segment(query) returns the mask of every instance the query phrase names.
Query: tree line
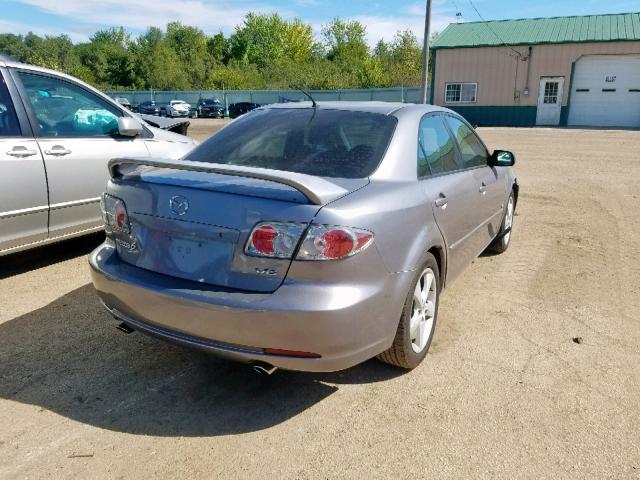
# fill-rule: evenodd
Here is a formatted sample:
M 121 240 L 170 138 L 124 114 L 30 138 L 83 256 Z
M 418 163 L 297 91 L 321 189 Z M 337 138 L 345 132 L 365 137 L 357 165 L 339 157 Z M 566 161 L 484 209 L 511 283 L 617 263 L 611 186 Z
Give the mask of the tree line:
M 51 36 L 0 34 L 0 52 L 10 55 L 20 61 L 68 73 L 102 89 L 163 90 L 215 89 L 282 89 L 295 87 L 312 89 L 367 88 L 420 85 L 421 48 L 415 35 L 409 30 L 397 32 L 391 42 L 379 41 L 372 50 L 366 42 L 366 27 L 358 21 L 347 21 L 337 18 L 323 27 L 319 38 L 314 37 L 311 26 L 297 19 L 289 21 L 276 14 L 248 13 L 231 35 L 226 36 L 221 32 L 211 36 L 199 28 L 176 22 L 169 23 L 164 30 L 152 26 L 135 38 L 121 26 L 96 31 L 87 42 L 74 44 L 67 35 Z

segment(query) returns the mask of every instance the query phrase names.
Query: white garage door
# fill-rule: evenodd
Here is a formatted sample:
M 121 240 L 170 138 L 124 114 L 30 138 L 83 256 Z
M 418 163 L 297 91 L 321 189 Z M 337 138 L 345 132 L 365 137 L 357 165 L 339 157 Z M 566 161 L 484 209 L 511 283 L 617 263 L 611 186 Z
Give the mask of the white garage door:
M 583 57 L 576 63 L 573 76 L 569 112 L 568 124 L 580 126 L 607 126 L 640 127 L 640 55 L 592 55 Z

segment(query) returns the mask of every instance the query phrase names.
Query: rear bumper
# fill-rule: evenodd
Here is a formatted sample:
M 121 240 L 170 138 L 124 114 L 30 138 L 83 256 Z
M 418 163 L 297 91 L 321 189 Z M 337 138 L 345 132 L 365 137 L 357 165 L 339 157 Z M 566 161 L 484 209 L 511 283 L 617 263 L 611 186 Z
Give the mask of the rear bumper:
M 172 342 L 204 350 L 225 358 L 248 363 L 262 361 L 284 369 L 307 371 L 336 371 L 358 364 L 386 350 L 392 343 L 404 300 L 413 276 L 411 272 L 387 275 L 374 285 L 321 284 L 310 282 L 285 282 L 275 293 L 251 293 L 217 289 L 147 271 L 122 262 L 111 245 L 105 243 L 96 249 L 89 258 L 93 283 L 103 303 L 113 315 L 133 328 Z M 321 358 L 302 358 L 264 354 L 264 347 L 318 353 Z

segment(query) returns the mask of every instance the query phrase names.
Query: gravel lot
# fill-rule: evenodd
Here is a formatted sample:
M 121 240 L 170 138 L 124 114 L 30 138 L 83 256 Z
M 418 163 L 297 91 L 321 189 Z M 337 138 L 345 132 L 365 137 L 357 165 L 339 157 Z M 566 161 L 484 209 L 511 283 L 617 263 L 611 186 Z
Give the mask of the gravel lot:
M 279 372 L 268 380 L 256 376 L 246 367 L 217 360 L 134 333 L 124 336 L 101 308 L 89 282 L 86 254 L 101 241 L 98 235 L 0 259 L 0 478 L 134 478 L 195 476 L 209 478 L 408 478 L 640 478 L 640 131 L 479 128 L 488 145 L 515 151 L 521 190 L 512 246 L 505 255 L 480 257 L 443 295 L 435 341 L 425 363 L 406 375 L 374 360 L 340 373 L 326 374 Z M 191 133 L 201 139 L 222 123 L 214 120 L 193 120 Z

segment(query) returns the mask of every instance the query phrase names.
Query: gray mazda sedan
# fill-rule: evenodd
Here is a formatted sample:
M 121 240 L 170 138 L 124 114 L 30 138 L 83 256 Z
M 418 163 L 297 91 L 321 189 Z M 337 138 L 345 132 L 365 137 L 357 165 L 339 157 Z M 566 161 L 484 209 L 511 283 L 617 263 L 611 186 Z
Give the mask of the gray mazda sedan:
M 375 356 L 388 363 L 410 370 L 425 358 L 435 331 L 440 293 L 486 248 L 501 254 L 509 245 L 519 186 L 512 170 L 514 154 L 499 150 L 490 153 L 473 129 L 460 115 L 441 107 L 411 104 L 322 102 L 274 105 L 260 108 L 237 119 L 179 160 L 115 159 L 109 163 L 111 177 L 101 203 L 108 239 L 90 255 L 92 280 L 102 301 L 126 332 L 136 330 L 252 365 L 269 373 L 277 368 L 308 371 L 333 371 L 347 368 Z

